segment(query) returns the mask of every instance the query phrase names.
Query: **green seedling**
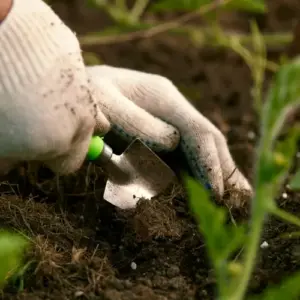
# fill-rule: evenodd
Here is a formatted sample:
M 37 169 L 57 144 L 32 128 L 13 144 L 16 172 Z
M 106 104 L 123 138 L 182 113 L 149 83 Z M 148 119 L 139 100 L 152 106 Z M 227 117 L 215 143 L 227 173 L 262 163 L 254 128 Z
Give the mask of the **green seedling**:
M 205 238 L 208 254 L 212 262 L 217 280 L 217 298 L 224 300 L 244 300 L 255 263 L 265 219 L 267 215 L 273 215 L 286 221 L 300 226 L 300 219 L 278 207 L 275 200 L 280 188 L 287 177 L 294 156 L 296 152 L 296 142 L 300 135 L 298 127 L 293 128 L 282 142 L 278 143 L 277 138 L 289 113 L 300 105 L 300 57 L 288 63 L 280 67 L 274 79 L 266 101 L 262 108 L 261 115 L 261 137 L 257 149 L 254 189 L 255 195 L 252 204 L 251 216 L 247 232 L 243 226 L 225 225 L 225 218 L 226 214 L 224 209 L 217 206 L 211 202 L 207 193 L 199 184 L 188 178 L 186 180 L 191 208 L 199 225 L 199 229 Z M 300 289 L 299 284 L 300 274 L 296 274 L 280 285 L 269 289 L 254 299 L 296 299 L 295 297 L 300 295 Z M 298 172 L 291 183 L 293 188 L 300 189 L 300 176 Z M 233 254 L 243 246 L 243 251 L 241 259 L 233 260 Z
M 0 234 L 0 289 L 3 289 L 8 280 L 16 277 L 16 274 L 20 274 L 20 273 L 24 266 L 23 261 L 23 256 L 25 251 L 28 247 L 29 243 L 26 238 L 18 234 L 11 232 L 6 231 L 2 231 Z

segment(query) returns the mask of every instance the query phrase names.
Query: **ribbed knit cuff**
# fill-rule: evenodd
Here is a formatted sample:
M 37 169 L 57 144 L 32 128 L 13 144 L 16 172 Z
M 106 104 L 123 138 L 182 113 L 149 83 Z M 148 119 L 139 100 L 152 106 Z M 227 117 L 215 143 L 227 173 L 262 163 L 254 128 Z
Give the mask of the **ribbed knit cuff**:
M 48 69 L 53 68 L 53 63 L 63 55 L 80 51 L 78 40 L 68 27 L 64 25 L 58 16 L 54 13 L 50 7 L 41 0 L 14 0 L 11 10 L 6 18 L 0 25 L 0 89 L 12 92 L 21 89 L 26 85 L 36 83 L 39 79 Z

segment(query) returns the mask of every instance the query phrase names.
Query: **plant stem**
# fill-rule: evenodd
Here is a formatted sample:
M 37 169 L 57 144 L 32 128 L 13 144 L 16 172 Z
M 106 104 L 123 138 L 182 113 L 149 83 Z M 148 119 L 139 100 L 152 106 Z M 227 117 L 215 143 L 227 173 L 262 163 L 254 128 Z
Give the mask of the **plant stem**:
M 235 291 L 227 300 L 240 300 L 244 299 L 244 296 L 247 290 L 249 280 L 250 280 L 251 276 L 255 263 L 257 253 L 257 249 L 259 245 L 260 238 L 263 228 L 265 213 L 260 205 L 256 205 L 256 207 L 253 212 L 251 220 L 251 229 L 249 232 L 249 237 L 247 245 L 245 248 L 244 271 L 238 283 L 237 289 Z M 254 200 L 253 199 L 254 203 L 259 204 L 260 198 L 263 193 L 257 193 Z
M 277 49 L 281 49 L 292 42 L 293 38 L 293 34 L 290 32 L 276 32 L 274 33 L 261 33 L 261 38 L 263 42 L 267 48 Z M 213 28 L 204 26 L 200 28 L 192 25 L 186 25 L 180 28 L 184 34 L 191 34 L 195 36 L 200 35 L 200 45 L 202 39 L 207 40 L 215 39 L 215 32 Z M 222 37 L 223 36 L 231 40 L 235 39 L 239 41 L 239 43 L 246 47 L 253 47 L 253 35 L 245 33 L 237 33 L 233 31 L 223 31 Z
M 149 0 L 136 0 L 134 5 L 130 12 L 130 19 L 135 23 L 139 21 L 147 6 L 149 2 Z
M 273 208 L 275 209 L 272 209 L 271 213 L 281 219 L 285 221 L 295 225 L 299 227 L 300 227 L 300 219 L 294 215 L 288 212 L 277 207 Z
M 174 20 L 159 24 L 147 24 L 152 27 L 145 30 L 136 31 L 126 34 L 121 35 L 119 34 L 102 38 L 99 34 L 90 36 L 88 35 L 80 38 L 81 43 L 88 45 L 97 44 L 104 44 L 125 42 L 141 38 L 148 38 L 177 28 L 181 26 L 182 24 L 192 20 L 199 16 L 201 16 L 215 10 L 216 8 L 221 7 L 233 0 L 223 0 L 222 3 L 217 2 L 213 2 L 208 4 L 201 7 L 197 10 L 187 13 L 181 16 Z
M 127 12 L 127 8 L 126 4 L 124 0 L 116 0 L 115 2 L 115 6 L 121 10 L 121 11 L 126 12 Z
M 245 250 L 244 272 L 238 284 L 239 284 L 233 295 L 234 296 L 230 296 L 230 300 L 241 300 L 243 299 L 247 289 L 248 283 L 250 279 L 255 263 L 256 256 L 262 231 L 264 222 L 265 213 L 262 207 L 257 205 L 256 209 L 254 210 L 252 220 L 251 218 L 252 225 L 252 229 L 249 233 L 249 237 L 248 244 Z M 300 219 L 293 215 L 277 207 L 271 210 L 271 213 L 280 218 L 288 222 L 300 227 Z M 259 199 L 266 193 L 260 192 L 262 193 L 258 193 L 254 200 L 254 203 L 258 203 Z
M 179 22 L 178 27 L 170 28 L 171 26 L 167 25 L 164 29 L 162 25 L 147 24 L 152 28 L 126 33 L 122 33 L 105 36 L 106 35 L 101 36 L 101 32 L 92 33 L 79 37 L 80 41 L 83 46 L 110 44 L 115 44 L 127 42 L 139 39 L 143 39 L 150 38 L 156 35 L 170 31 L 172 33 L 176 33 L 190 36 L 194 45 L 198 47 L 211 46 L 219 47 L 218 43 L 212 35 L 211 29 L 205 28 L 196 30 L 197 32 L 188 27 L 180 27 L 181 25 Z M 268 49 L 272 49 L 283 48 L 292 42 L 292 35 L 288 32 L 284 33 L 262 34 L 262 38 Z M 251 35 L 243 34 L 238 34 L 230 32 L 226 32 L 228 38 L 237 38 L 241 44 L 247 48 L 251 46 Z M 275 69 L 272 65 L 271 69 Z

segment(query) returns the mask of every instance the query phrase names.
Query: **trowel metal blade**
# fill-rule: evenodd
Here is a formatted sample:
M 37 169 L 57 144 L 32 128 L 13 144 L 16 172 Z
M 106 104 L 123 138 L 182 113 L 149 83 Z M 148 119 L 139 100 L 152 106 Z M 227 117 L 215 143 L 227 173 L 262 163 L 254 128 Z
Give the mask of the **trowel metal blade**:
M 139 139 L 135 139 L 121 155 L 113 155 L 111 161 L 106 167 L 109 177 L 107 181 L 104 193 L 104 199 L 114 205 L 122 209 L 127 209 L 134 208 L 139 200 L 142 198 L 150 200 L 152 198 L 163 192 L 169 185 L 176 182 L 176 176 L 172 169 L 165 163 L 148 147 Z

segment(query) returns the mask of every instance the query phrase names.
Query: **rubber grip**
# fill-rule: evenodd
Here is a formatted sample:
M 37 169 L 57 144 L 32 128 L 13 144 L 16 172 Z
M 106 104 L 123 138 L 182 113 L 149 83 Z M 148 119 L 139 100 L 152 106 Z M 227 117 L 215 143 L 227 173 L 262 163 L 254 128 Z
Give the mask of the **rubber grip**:
M 97 159 L 102 154 L 104 147 L 104 142 L 102 138 L 98 136 L 93 136 L 90 143 L 87 155 L 87 159 L 91 161 L 93 161 Z

